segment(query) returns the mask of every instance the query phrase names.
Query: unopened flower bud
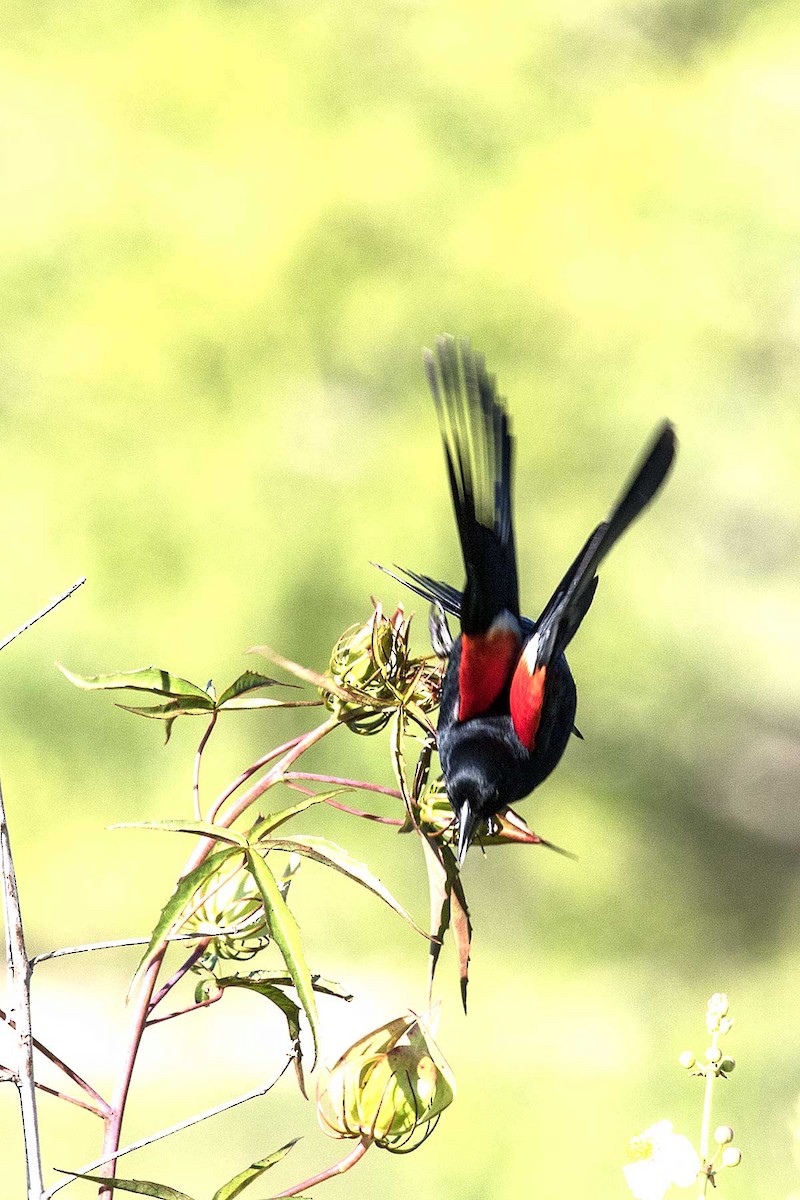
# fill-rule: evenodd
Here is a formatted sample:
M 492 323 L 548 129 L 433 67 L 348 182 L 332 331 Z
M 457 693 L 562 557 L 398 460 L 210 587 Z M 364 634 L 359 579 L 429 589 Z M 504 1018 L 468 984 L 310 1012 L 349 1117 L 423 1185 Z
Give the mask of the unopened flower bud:
M 453 1101 L 455 1085 L 451 1071 L 421 1018 L 410 1014 L 387 1023 L 355 1043 L 320 1080 L 317 1095 L 317 1114 L 324 1131 L 336 1138 L 371 1137 L 381 1146 L 390 1150 L 410 1149 L 409 1142 L 416 1134 L 420 1134 L 417 1144 L 430 1132 L 429 1123 Z
M 395 710 L 407 699 L 426 713 L 438 705 L 441 670 L 424 659 L 411 658 L 409 646 L 410 619 L 406 619 L 400 607 L 389 619 L 377 605 L 369 621 L 346 630 L 334 648 L 327 673 L 340 692 L 332 692 L 322 686 L 320 693 L 326 706 L 355 732 L 362 734 L 376 733 L 386 726 Z
M 695 1066 L 696 1060 L 694 1055 L 691 1051 L 686 1050 L 679 1055 L 678 1061 L 681 1066 L 686 1069 L 690 1069 Z
M 252 957 L 269 942 L 269 933 L 261 894 L 253 877 L 240 863 L 227 860 L 203 882 L 194 895 L 194 911 L 185 924 L 186 929 L 202 934 L 207 932 L 214 935 L 208 950 L 220 958 L 245 960 Z
M 717 1047 L 712 1046 L 705 1051 L 706 1059 L 713 1064 L 718 1064 L 722 1058 L 722 1051 Z
M 714 993 L 709 1000 L 707 1006 L 708 1011 L 715 1013 L 718 1017 L 723 1017 L 728 1013 L 729 1007 L 729 1002 L 727 994 L 723 993 Z
M 733 1141 L 734 1133 L 733 1129 L 729 1126 L 721 1125 L 714 1131 L 714 1138 L 718 1145 L 724 1145 Z
M 742 1158 L 742 1154 L 740 1150 L 732 1146 L 726 1146 L 722 1153 L 721 1160 L 721 1167 L 728 1168 L 738 1166 L 741 1162 Z

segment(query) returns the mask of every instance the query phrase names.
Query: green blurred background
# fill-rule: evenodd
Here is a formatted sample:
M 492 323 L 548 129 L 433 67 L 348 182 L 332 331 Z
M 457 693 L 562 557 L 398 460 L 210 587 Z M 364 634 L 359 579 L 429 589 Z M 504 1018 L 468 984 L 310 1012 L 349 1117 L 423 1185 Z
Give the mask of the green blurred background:
M 88 586 L 3 655 L 1 767 L 32 951 L 148 931 L 188 848 L 179 838 L 105 829 L 108 823 L 189 812 L 192 756 L 201 727 L 187 721 L 164 750 L 158 728 L 68 687 L 53 660 L 85 673 L 156 663 L 198 681 L 225 684 L 249 664 L 242 651 L 261 641 L 320 669 L 341 629 L 368 614 L 370 592 L 393 606 L 401 592 L 368 562 L 397 561 L 461 583 L 457 543 L 419 349 L 443 329 L 470 336 L 498 374 L 518 432 L 517 534 L 525 608 L 536 613 L 591 526 L 604 514 L 654 423 L 669 414 L 682 439 L 678 469 L 663 496 L 614 554 L 572 654 L 584 738 L 523 811 L 537 830 L 578 853 L 578 864 L 522 848 L 471 854 L 464 876 L 476 926 L 469 1019 L 460 1014 L 452 952 L 443 956 L 441 1044 L 458 1078 L 459 1098 L 424 1149 L 402 1161 L 377 1152 L 322 1194 L 358 1197 L 622 1197 L 627 1138 L 663 1116 L 697 1139 L 702 1088 L 675 1064 L 681 1049 L 704 1050 L 704 1003 L 713 990 L 728 990 L 738 1024 L 727 1047 L 739 1062 L 714 1114 L 734 1127 L 746 1161 L 719 1181 L 723 1197 L 800 1196 L 794 1129 L 800 1084 L 798 618 L 800 408 L 800 19 L 796 4 L 717 0 L 544 0 L 540 3 L 8 3 L 0 52 L 0 526 L 5 552 L 2 628 L 9 630 L 83 572 Z M 353 1006 L 326 1006 L 329 1057 L 366 1029 L 424 1000 L 425 945 L 377 902 L 308 866 L 292 889 L 313 966 L 357 990 Z M 149 1034 L 124 1131 L 128 1141 L 252 1086 L 271 1072 L 283 1048 L 281 1025 L 253 998 L 236 997 Z M 274 1095 L 128 1160 L 125 1169 L 205 1197 L 240 1167 L 302 1132 L 304 1140 L 258 1194 L 291 1184 L 337 1156 L 289 1081 Z M 39 1035 L 108 1091 L 119 1052 L 130 951 L 43 965 L 34 980 Z M 311 818 L 299 828 L 335 835 L 372 866 L 422 920 L 428 908 L 422 861 L 413 841 L 342 820 Z M 251 714 L 224 721 L 207 756 L 206 796 L 307 718 Z M 94 1118 L 42 1098 L 46 1162 L 76 1168 L 98 1151 Z M 337 732 L 308 765 L 391 783 L 386 742 Z M 5 1088 L 0 1113 L 2 1195 L 24 1193 L 15 1096 Z

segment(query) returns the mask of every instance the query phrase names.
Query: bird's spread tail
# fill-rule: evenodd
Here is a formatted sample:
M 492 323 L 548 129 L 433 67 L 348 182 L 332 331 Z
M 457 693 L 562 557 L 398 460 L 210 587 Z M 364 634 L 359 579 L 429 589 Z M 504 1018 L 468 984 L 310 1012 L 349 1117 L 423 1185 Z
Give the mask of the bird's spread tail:
M 467 579 L 459 614 L 464 634 L 480 635 L 488 631 L 497 616 L 505 611 L 519 617 L 518 589 L 511 500 L 513 447 L 506 410 L 497 393 L 495 379 L 487 373 L 483 358 L 466 343 L 445 335 L 437 340 L 436 351 L 425 351 L 426 369 L 439 420 Z M 437 600 L 452 611 L 440 593 L 442 585 L 435 585 Z

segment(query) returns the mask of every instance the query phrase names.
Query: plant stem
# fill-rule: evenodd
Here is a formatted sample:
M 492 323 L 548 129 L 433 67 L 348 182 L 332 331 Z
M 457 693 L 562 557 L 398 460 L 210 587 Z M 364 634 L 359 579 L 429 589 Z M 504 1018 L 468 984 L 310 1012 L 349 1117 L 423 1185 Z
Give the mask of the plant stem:
M 0 857 L 2 861 L 3 907 L 5 920 L 8 990 L 14 1019 L 7 1022 L 16 1033 L 16 1062 L 14 1068 L 14 1076 L 19 1095 L 26 1162 L 28 1200 L 41 1200 L 44 1189 L 34 1077 L 30 990 L 31 968 L 26 949 L 17 882 L 14 867 L 1 787 L 0 785 Z
M 701 1124 L 700 1147 L 700 1155 L 703 1166 L 701 1173 L 701 1181 L 698 1196 L 701 1200 L 706 1196 L 709 1179 L 709 1175 L 706 1169 L 709 1162 L 709 1144 L 713 1090 L 716 1077 L 716 1071 L 710 1062 L 706 1071 L 704 1099 Z M 719 1033 L 715 1032 L 712 1036 L 711 1047 L 716 1051 Z
M 193 780 L 194 813 L 197 820 L 202 819 L 202 815 L 200 803 L 199 784 L 200 770 L 203 753 L 218 718 L 218 710 L 213 710 L 208 725 L 200 741 L 195 757 Z
M 60 948 L 34 956 L 30 961 L 32 967 L 49 960 L 64 956 L 101 950 L 123 948 L 150 944 L 150 937 L 133 937 L 80 945 L 72 947 Z M 169 935 L 165 940 L 169 942 L 189 941 L 208 936 L 208 931 L 201 931 Z
M 344 1158 L 326 1170 L 290 1188 L 276 1194 L 271 1200 L 280 1200 L 297 1195 L 309 1188 L 314 1187 L 351 1169 L 362 1158 L 373 1143 L 373 1138 L 365 1135 L 360 1138 L 353 1151 Z
M 249 766 L 230 784 L 220 794 L 215 800 L 210 809 L 206 819 L 213 822 L 222 805 L 253 775 L 264 766 L 297 745 L 306 735 L 297 735 L 296 737 L 268 752 Z
M 306 780 L 324 783 L 356 790 L 367 790 L 401 800 L 403 799 L 402 793 L 396 789 L 375 784 L 371 782 L 315 773 L 293 771 L 284 773 L 284 778 L 288 780 Z
M 96 1102 L 101 1115 L 106 1115 L 110 1112 L 109 1105 L 97 1091 L 75 1071 L 71 1068 L 36 1038 L 32 1036 L 31 1040 L 33 1047 L 41 1053 Z M 14 1029 L 14 1021 L 0 1008 L 0 1021 L 6 1022 Z

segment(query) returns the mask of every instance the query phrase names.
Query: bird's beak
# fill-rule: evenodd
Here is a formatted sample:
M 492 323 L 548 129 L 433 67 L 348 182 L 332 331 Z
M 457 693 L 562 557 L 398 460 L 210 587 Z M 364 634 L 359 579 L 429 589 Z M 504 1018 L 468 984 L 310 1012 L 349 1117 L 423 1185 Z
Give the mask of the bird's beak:
M 459 825 L 459 832 L 457 850 L 457 864 L 460 870 L 468 849 L 473 839 L 479 820 L 467 801 L 465 801 L 460 808 L 458 817 Z

